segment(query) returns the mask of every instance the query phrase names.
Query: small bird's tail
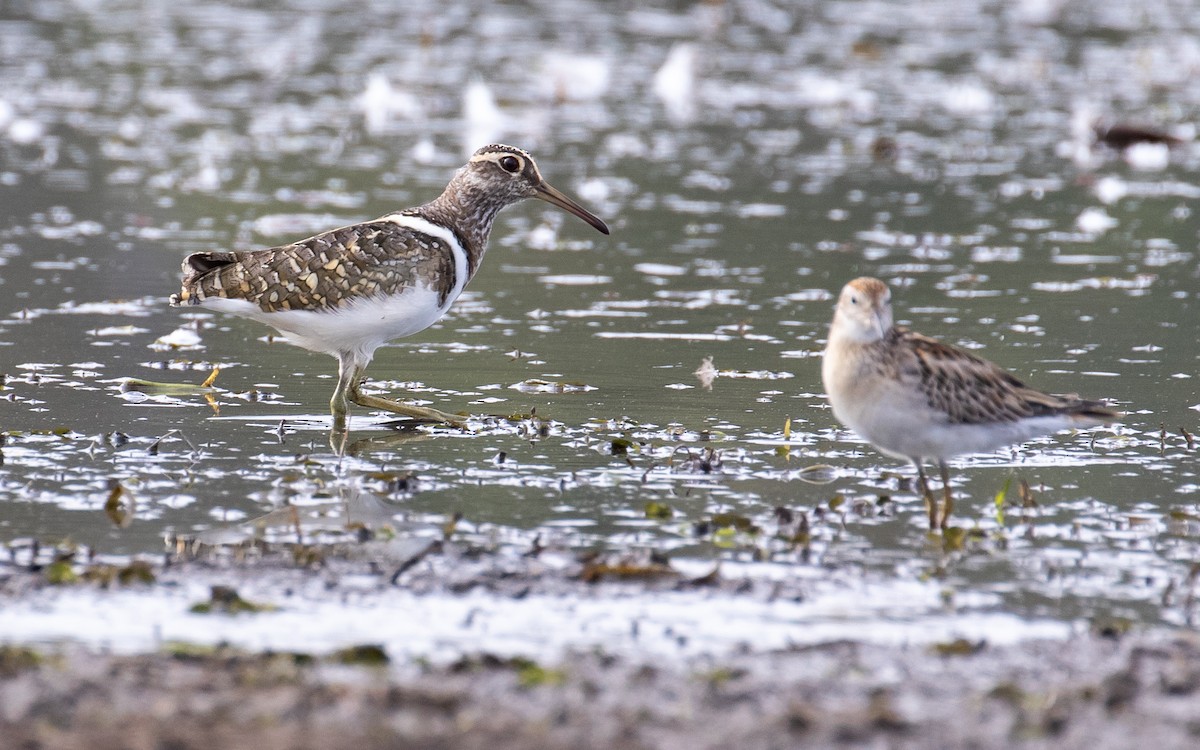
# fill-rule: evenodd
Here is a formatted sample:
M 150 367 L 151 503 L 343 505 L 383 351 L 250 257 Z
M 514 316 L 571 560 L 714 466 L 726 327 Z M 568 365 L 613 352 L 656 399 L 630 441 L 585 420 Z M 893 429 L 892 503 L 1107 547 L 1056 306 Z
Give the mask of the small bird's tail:
M 1067 415 L 1080 426 L 1092 426 L 1110 423 L 1120 420 L 1126 415 L 1122 412 L 1112 408 L 1104 402 L 1100 401 L 1081 399 L 1076 395 L 1058 396 L 1068 402 L 1061 412 Z
M 1029 388 L 1024 388 L 1021 395 L 1031 417 L 1065 417 L 1075 427 L 1088 427 L 1117 421 L 1124 417 L 1124 413 L 1112 408 L 1102 401 L 1083 399 L 1076 394 L 1052 394 Z

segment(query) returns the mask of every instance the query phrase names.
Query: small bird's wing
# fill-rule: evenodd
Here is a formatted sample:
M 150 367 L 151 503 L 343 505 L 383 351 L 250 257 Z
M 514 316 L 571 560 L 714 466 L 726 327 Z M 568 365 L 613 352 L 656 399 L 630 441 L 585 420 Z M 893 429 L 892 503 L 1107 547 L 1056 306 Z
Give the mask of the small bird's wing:
M 386 219 L 335 229 L 289 245 L 248 252 L 205 252 L 193 254 L 184 259 L 182 290 L 170 298 L 171 305 L 200 304 L 207 298 L 245 299 L 267 313 L 295 309 L 334 309 L 362 298 L 398 293 L 407 288 L 424 284 L 437 292 L 441 303 L 455 286 L 455 258 L 452 249 L 440 238 L 418 232 L 402 224 Z
M 945 414 L 950 424 L 981 424 L 1016 421 L 1032 417 L 1051 416 L 1077 417 L 1083 423 L 1112 421 L 1120 417 L 1120 413 L 1105 406 L 1102 402 L 1085 400 L 1073 395 L 1053 395 L 1029 387 L 996 364 L 965 351 L 897 326 L 892 332 L 898 339 L 895 350 L 900 353 L 899 369 L 902 377 L 922 392 L 932 408 Z

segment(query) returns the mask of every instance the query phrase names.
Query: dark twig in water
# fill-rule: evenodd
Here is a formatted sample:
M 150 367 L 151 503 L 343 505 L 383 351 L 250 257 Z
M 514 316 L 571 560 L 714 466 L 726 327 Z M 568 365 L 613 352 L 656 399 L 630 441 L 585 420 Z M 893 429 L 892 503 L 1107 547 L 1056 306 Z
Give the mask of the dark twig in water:
M 183 433 L 176 429 L 172 429 L 156 440 L 147 449 L 150 455 L 157 455 L 159 451 L 160 445 L 163 441 L 173 436 L 177 436 L 184 442 L 185 442 L 193 453 L 198 450 L 194 444 Z
M 1024 478 L 1020 478 L 1018 488 L 1022 504 L 1022 508 L 1033 508 L 1038 507 L 1038 504 L 1028 482 Z
M 523 557 L 537 558 L 545 548 L 542 542 L 542 538 L 540 533 L 535 535 L 535 536 L 528 550 L 524 553 Z
M 297 546 L 303 546 L 303 527 L 298 509 L 293 505 L 289 505 L 289 519 L 295 530 L 296 536 L 296 542 Z
M 431 543 L 422 550 L 413 555 L 400 564 L 391 577 L 390 582 L 393 586 L 397 585 L 401 576 L 406 572 L 431 553 L 440 552 L 443 544 L 441 540 L 432 540 Z
M 1098 123 L 1094 127 L 1094 131 L 1097 141 L 1117 150 L 1122 150 L 1139 143 L 1164 144 L 1168 146 L 1177 146 L 1183 143 L 1181 139 L 1157 127 L 1133 124 L 1118 123 L 1109 125 Z
M 1194 450 L 1195 447 L 1193 435 L 1187 431 L 1184 427 L 1180 426 L 1179 429 L 1186 442 L 1187 449 L 1190 451 Z
M 669 464 L 674 469 L 676 455 L 682 450 L 686 457 L 681 470 L 709 474 L 720 470 L 722 466 L 722 461 L 720 453 L 711 447 L 706 447 L 699 455 L 686 446 L 677 446 L 672 452 Z

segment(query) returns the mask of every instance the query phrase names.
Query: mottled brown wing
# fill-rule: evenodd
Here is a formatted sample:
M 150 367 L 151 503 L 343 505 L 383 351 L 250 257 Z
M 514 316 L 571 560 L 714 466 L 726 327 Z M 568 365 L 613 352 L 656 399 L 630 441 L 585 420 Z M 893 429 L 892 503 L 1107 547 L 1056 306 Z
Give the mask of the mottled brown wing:
M 965 351 L 899 327 L 895 333 L 902 338 L 902 350 L 906 353 L 901 367 L 904 377 L 913 379 L 925 395 L 930 406 L 946 414 L 949 422 L 957 424 L 979 424 L 1016 421 L 1024 418 L 1086 411 L 1088 406 L 1102 406 L 1094 402 L 1087 402 L 1076 398 L 1051 395 L 1029 387 L 995 364 Z
M 386 219 L 332 230 L 293 244 L 250 252 L 214 252 L 190 254 L 184 261 L 184 277 L 181 292 L 171 298 L 172 305 L 199 304 L 206 298 L 220 297 L 249 300 L 265 312 L 299 309 L 334 309 L 356 298 L 395 294 L 421 283 L 437 291 L 441 303 L 455 285 L 455 262 L 452 250 L 442 241 Z

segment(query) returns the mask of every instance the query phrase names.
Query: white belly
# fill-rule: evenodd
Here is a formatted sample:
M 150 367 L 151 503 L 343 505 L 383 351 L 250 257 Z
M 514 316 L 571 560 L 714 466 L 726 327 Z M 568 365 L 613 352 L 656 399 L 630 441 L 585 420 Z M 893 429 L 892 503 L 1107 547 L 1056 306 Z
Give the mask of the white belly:
M 202 303 L 205 307 L 259 321 L 275 328 L 295 345 L 336 356 L 344 352 L 357 352 L 369 359 L 376 348 L 388 341 L 411 335 L 427 328 L 445 314 L 457 295 L 448 296 L 443 305 L 438 305 L 438 293 L 426 287 L 413 287 L 396 296 L 370 298 L 357 301 L 333 311 L 290 310 L 266 313 L 249 301 L 223 298 L 208 298 Z
M 1066 416 L 1053 416 L 1026 418 L 1011 422 L 993 422 L 978 424 L 950 423 L 945 414 L 932 409 L 921 399 L 898 389 L 852 399 L 831 399 L 835 415 L 845 424 L 884 453 L 898 458 L 943 460 L 958 455 L 988 452 L 1032 438 L 1072 427 L 1072 420 Z

